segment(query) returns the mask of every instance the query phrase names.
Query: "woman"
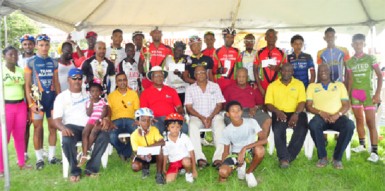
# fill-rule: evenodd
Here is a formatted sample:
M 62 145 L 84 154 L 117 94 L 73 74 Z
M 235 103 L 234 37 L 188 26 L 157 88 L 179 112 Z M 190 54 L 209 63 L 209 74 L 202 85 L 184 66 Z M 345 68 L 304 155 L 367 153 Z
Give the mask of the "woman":
M 21 170 L 26 169 L 32 169 L 32 166 L 25 164 L 24 151 L 25 153 L 25 140 L 24 138 L 26 129 L 27 117 L 27 108 L 26 104 L 24 100 L 25 93 L 24 92 L 24 71 L 20 67 L 16 66 L 18 61 L 18 52 L 14 47 L 10 46 L 3 50 L 3 54 L 5 62 L 2 66 L 3 76 L 4 91 L 6 123 L 7 129 L 7 141 L 9 142 L 11 133 L 12 133 L 17 156 L 18 164 Z M 0 177 L 4 176 L 4 170 L 2 150 L 2 146 L 0 146 L 0 173 Z M 0 131 L 0 145 L 2 137 Z

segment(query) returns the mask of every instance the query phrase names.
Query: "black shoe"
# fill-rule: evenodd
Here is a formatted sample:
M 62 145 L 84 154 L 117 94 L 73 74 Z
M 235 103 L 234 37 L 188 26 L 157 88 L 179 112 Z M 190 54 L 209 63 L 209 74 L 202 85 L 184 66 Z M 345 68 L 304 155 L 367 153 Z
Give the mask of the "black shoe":
M 159 184 L 165 184 L 165 181 L 163 175 L 161 173 L 157 173 L 156 176 L 156 183 Z
M 36 162 L 36 169 L 38 170 L 42 170 L 44 168 L 44 164 L 45 165 L 43 160 L 40 160 Z
M 149 177 L 150 173 L 149 169 L 142 169 L 142 179 L 144 179 L 148 177 Z
M 62 160 L 58 159 L 55 157 L 52 158 L 52 159 L 48 161 L 50 165 L 51 164 L 62 164 Z

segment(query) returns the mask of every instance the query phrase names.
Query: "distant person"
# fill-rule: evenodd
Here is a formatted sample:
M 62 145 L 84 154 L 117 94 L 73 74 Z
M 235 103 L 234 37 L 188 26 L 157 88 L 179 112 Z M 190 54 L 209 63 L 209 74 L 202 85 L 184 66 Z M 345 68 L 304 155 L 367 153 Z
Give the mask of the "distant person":
M 68 84 L 67 80 L 68 76 L 68 72 L 73 68 L 76 68 L 74 61 L 72 58 L 72 53 L 73 51 L 72 44 L 68 42 L 64 42 L 61 46 L 62 53 L 58 59 L 58 74 L 61 90 L 62 91 L 68 89 Z
M 140 78 L 140 74 L 138 68 L 138 62 L 134 59 L 135 53 L 135 45 L 131 43 L 127 43 L 125 46 L 126 56 L 126 58 L 121 61 L 118 66 L 118 73 L 123 72 L 126 74 L 128 82 L 128 87 L 135 91 L 139 92 Z
M 118 68 L 118 64 L 126 57 L 126 53 L 124 48 L 122 47 L 123 37 L 123 31 L 120 29 L 116 29 L 112 31 L 112 34 L 111 38 L 112 42 L 111 46 L 108 46 L 106 50 L 106 55 L 105 57 L 109 59 L 112 63 L 113 61 L 116 71 Z
M 87 42 L 87 49 L 81 50 L 79 46 L 75 42 L 71 40 L 71 36 L 69 35 L 68 39 L 67 39 L 72 45 L 76 47 L 76 49 L 72 56 L 73 59 L 77 68 L 80 68 L 83 62 L 87 59 L 93 56 L 95 52 L 94 48 L 97 40 L 98 35 L 94 31 L 91 31 L 87 32 L 85 37 Z
M 211 31 L 207 31 L 206 33 L 205 31 L 204 38 L 204 42 L 206 45 L 206 47 L 203 51 L 202 49 L 202 54 L 206 56 L 208 56 L 213 59 L 213 56 L 216 49 L 215 50 L 214 44 L 216 40 L 215 38 L 215 34 Z

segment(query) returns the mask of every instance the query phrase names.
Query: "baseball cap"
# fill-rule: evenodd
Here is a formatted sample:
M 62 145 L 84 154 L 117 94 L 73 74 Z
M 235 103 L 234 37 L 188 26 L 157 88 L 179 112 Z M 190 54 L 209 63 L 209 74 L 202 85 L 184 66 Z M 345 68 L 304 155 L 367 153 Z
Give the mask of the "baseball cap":
M 73 77 L 77 75 L 81 75 L 82 77 L 83 73 L 82 70 L 76 68 L 72 68 L 68 73 L 68 77 Z
M 97 33 L 94 32 L 94 31 L 91 31 L 87 32 L 87 33 L 85 38 L 94 37 L 96 38 L 98 36 Z

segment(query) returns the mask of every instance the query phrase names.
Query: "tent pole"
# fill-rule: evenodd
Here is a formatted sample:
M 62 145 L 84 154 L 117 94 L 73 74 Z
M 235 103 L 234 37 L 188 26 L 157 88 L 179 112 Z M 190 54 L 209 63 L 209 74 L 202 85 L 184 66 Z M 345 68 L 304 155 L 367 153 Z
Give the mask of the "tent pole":
M 4 176 L 5 180 L 4 185 L 4 190 L 9 191 L 10 189 L 10 174 L 9 170 L 8 151 L 7 131 L 5 116 L 4 92 L 3 85 L 3 73 L 2 68 L 3 70 L 3 66 L 1 63 L 0 70 L 0 80 L 1 78 L 0 87 L 0 116 L 1 130 L 2 146 L 2 150 L 4 169 Z M 2 53 L 1 43 L 1 29 L 0 31 L 0 49 Z M 2 54 L 1 52 L 0 55 L 0 60 L 2 60 Z M 6 27 L 6 22 L 4 24 Z M 4 19 L 5 21 L 5 16 Z
M 241 0 L 238 0 L 237 5 L 234 11 L 234 14 L 232 16 L 232 20 L 231 27 L 234 28 L 235 26 L 235 25 L 238 15 L 239 7 L 240 9 Z
M 4 41 L 5 47 L 8 46 L 8 38 L 7 23 L 7 18 L 5 15 L 3 19 L 4 19 L 3 23 L 4 21 Z
M 376 37 L 376 29 L 374 24 L 371 24 L 370 26 L 371 42 L 371 51 L 372 49 L 371 54 L 374 55 L 375 55 L 375 45 L 374 45 Z

